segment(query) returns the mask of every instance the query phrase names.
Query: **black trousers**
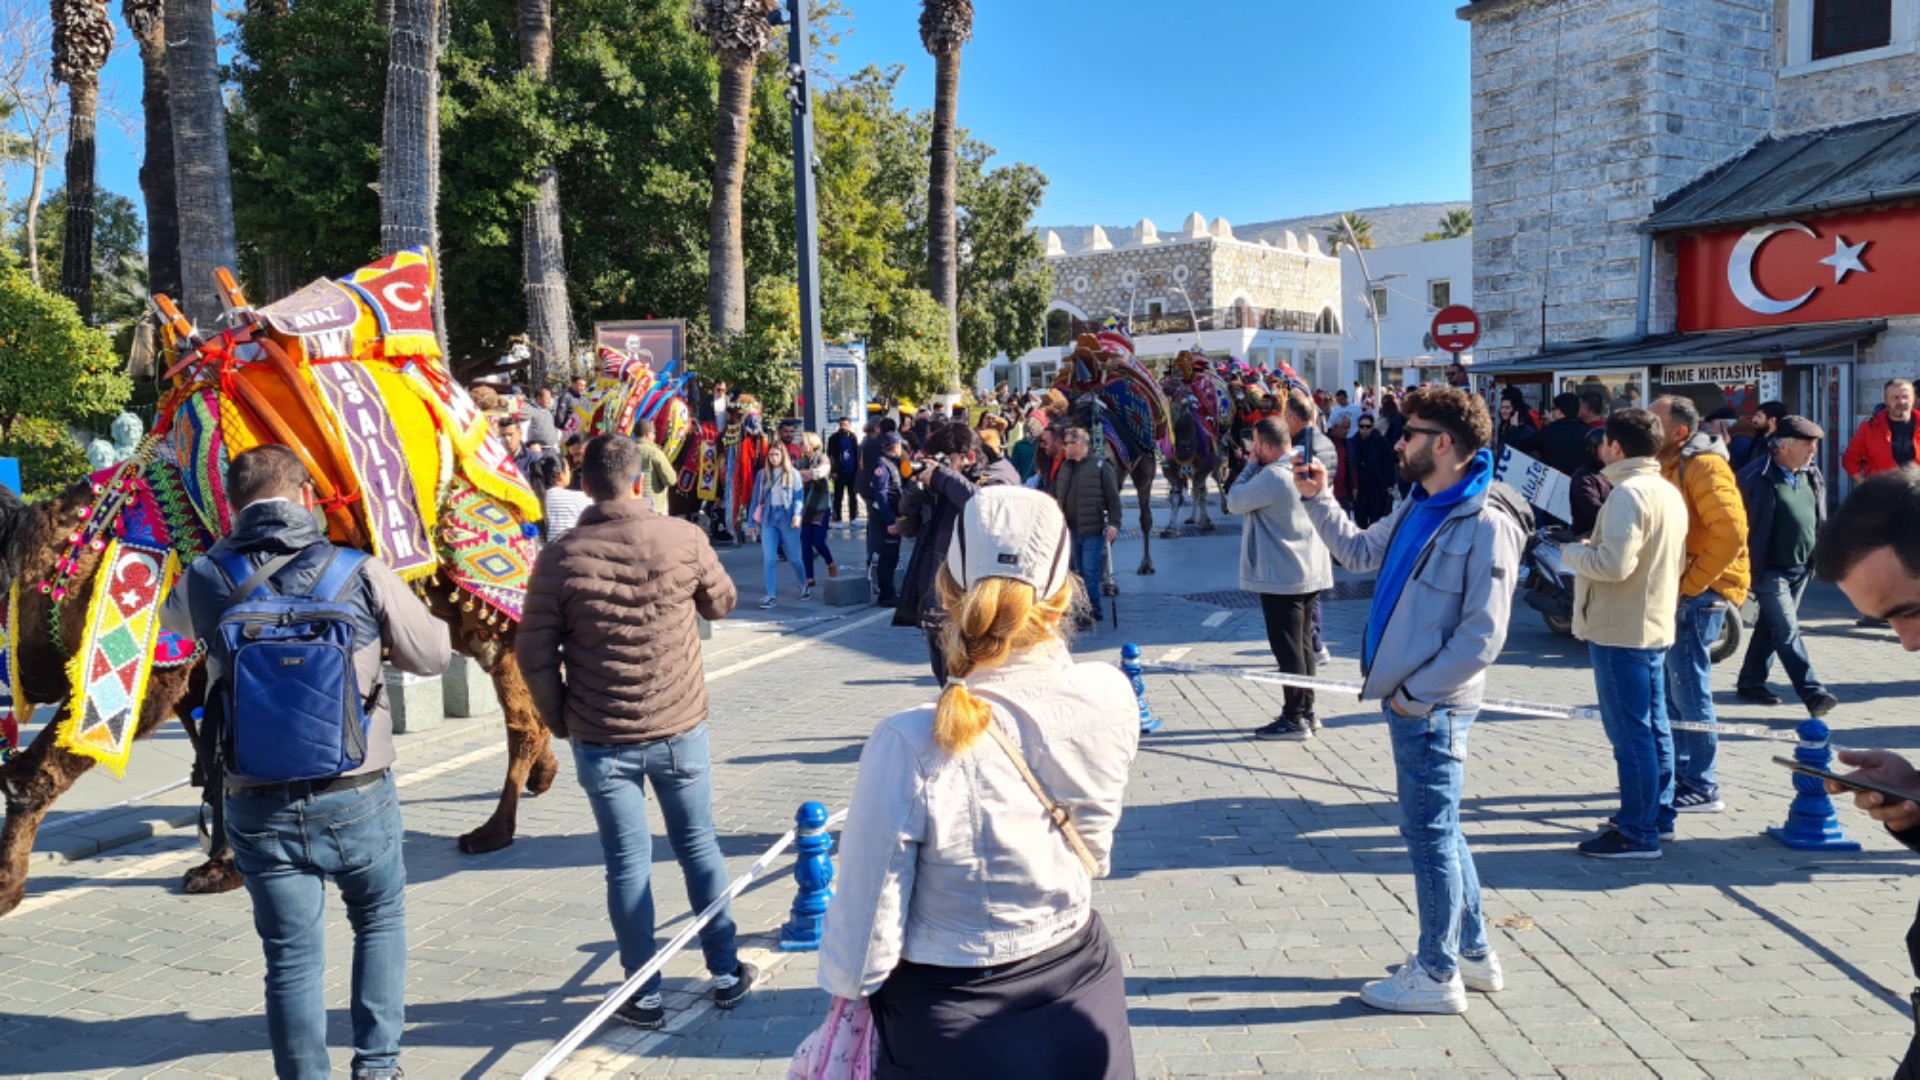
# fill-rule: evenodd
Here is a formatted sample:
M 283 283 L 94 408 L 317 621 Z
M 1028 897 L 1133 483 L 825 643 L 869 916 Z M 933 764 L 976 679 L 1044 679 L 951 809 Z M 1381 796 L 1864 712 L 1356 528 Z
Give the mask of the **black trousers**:
M 1312 629 L 1317 606 L 1317 594 L 1283 595 L 1261 593 L 1260 598 L 1269 644 L 1281 673 L 1315 676 L 1317 669 Z M 1300 719 L 1314 714 L 1315 697 L 1313 690 L 1289 687 L 1283 690 L 1283 718 Z
M 927 641 L 930 666 L 937 684 L 943 687 L 948 679 L 947 659 L 942 642 L 944 626 L 923 627 L 923 633 Z
M 854 489 L 854 478 L 835 475 L 832 479 L 832 502 L 831 521 L 853 521 L 860 512 L 859 498 Z M 843 497 L 845 501 L 845 513 L 841 512 Z
M 901 542 L 899 536 L 889 535 L 877 515 L 870 514 L 868 520 L 868 539 L 869 551 L 876 557 L 875 583 L 878 594 L 877 600 L 883 604 L 892 604 L 896 599 L 896 581 L 900 558 Z

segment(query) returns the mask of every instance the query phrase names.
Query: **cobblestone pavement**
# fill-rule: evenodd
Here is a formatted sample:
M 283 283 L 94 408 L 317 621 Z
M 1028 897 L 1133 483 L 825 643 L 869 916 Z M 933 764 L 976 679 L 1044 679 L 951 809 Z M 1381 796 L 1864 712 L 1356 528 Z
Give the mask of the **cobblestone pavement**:
M 1403 960 L 1417 937 L 1387 744 L 1374 708 L 1323 694 L 1324 732 L 1311 743 L 1256 743 L 1245 734 L 1278 710 L 1277 688 L 1207 676 L 1148 676 L 1149 701 L 1167 728 L 1144 741 L 1116 845 L 1116 867 L 1095 898 L 1126 958 L 1135 1048 L 1142 1075 L 1888 1076 L 1912 1031 L 1903 939 L 1920 886 L 1917 863 L 1860 814 L 1841 811 L 1861 854 L 1794 854 L 1759 834 L 1784 819 L 1791 786 L 1770 757 L 1780 745 L 1727 739 L 1721 756 L 1727 813 L 1684 817 L 1663 861 L 1624 865 L 1580 859 L 1571 848 L 1614 808 L 1613 764 L 1597 723 L 1483 716 L 1474 730 L 1463 812 L 1509 987 L 1456 1018 L 1373 1014 L 1357 1003 L 1358 986 Z M 460 856 L 452 840 L 490 812 L 504 760 L 496 722 L 451 720 L 437 742 L 408 751 L 399 766 L 410 877 L 409 1076 L 518 1076 L 618 981 L 591 818 L 568 759 L 551 793 L 523 803 L 519 843 L 489 856 Z M 257 1077 L 270 1071 L 260 1004 L 262 965 L 244 894 L 182 896 L 178 876 L 199 857 L 190 837 L 162 836 L 64 865 L 41 864 L 26 904 L 0 925 L 0 1074 Z M 713 699 L 716 811 L 730 865 L 737 873 L 781 835 L 803 799 L 845 805 L 863 736 L 879 717 L 932 696 L 921 638 L 873 612 L 785 601 L 773 613 L 745 612 L 717 628 L 706 655 Z M 812 956 L 772 951 L 793 892 L 787 857 L 735 904 L 746 947 L 769 969 L 768 988 L 729 1014 L 703 1007 L 697 948 L 668 966 L 669 1031 L 603 1031 L 564 1067 L 561 1076 L 784 1074 L 788 1055 L 824 1011 Z M 1257 610 L 1230 606 L 1236 522 L 1217 537 L 1155 541 L 1156 578 L 1136 578 L 1137 543 L 1118 546 L 1121 629 L 1103 626 L 1075 644 L 1087 657 L 1112 658 L 1122 640 L 1140 641 L 1148 658 L 1254 665 L 1269 661 Z M 1814 663 L 1845 704 L 1828 719 L 1847 744 L 1920 748 L 1911 662 L 1884 633 L 1861 630 L 1816 592 Z M 1579 650 L 1522 608 L 1490 691 L 1503 696 L 1590 705 L 1594 694 Z M 1325 620 L 1335 677 L 1353 678 L 1364 600 L 1331 603 Z M 349 937 L 337 910 L 330 923 L 328 992 L 335 1047 L 345 1046 Z M 664 842 L 656 845 L 663 940 L 688 917 L 679 872 Z M 1734 703 L 1731 661 L 1714 672 L 1724 720 L 1792 726 L 1791 712 Z M 759 595 L 757 551 L 726 553 L 745 596 Z M 856 564 L 860 537 L 835 533 L 843 561 Z

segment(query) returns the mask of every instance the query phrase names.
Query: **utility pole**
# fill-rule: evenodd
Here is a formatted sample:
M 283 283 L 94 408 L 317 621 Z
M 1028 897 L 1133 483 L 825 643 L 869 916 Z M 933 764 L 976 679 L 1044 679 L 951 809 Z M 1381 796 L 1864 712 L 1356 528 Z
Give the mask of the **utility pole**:
M 785 0 L 785 10 L 776 8 L 768 17 L 776 25 L 786 24 L 789 35 L 786 97 L 791 113 L 797 247 L 802 419 L 804 430 L 824 433 L 828 428 L 820 305 L 816 183 L 814 162 L 809 63 L 810 37 L 808 0 Z

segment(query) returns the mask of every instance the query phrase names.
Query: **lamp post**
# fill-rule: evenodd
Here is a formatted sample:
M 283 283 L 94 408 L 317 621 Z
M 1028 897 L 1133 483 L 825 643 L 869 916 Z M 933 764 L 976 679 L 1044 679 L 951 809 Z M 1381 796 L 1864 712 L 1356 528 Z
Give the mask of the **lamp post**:
M 802 420 L 804 430 L 819 432 L 827 430 L 820 301 L 816 187 L 809 67 L 810 34 L 808 0 L 784 0 L 784 7 L 768 12 L 769 22 L 788 27 L 787 100 L 790 104 L 796 220 Z
M 1363 249 L 1353 229 L 1349 215 L 1342 214 L 1339 220 L 1354 251 L 1365 281 L 1364 299 L 1371 321 L 1375 348 L 1373 357 L 1376 367 L 1376 380 L 1381 386 L 1386 384 L 1383 363 L 1379 313 L 1373 299 L 1374 286 L 1393 279 L 1405 277 L 1404 273 L 1390 273 L 1377 279 L 1372 277 L 1366 263 Z

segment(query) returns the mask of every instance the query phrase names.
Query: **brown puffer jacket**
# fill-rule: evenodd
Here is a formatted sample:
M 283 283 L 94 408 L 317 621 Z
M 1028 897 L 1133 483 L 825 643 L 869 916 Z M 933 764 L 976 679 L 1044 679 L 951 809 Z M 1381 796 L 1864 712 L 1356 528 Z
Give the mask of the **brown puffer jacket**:
M 656 513 L 637 500 L 595 504 L 581 515 L 575 527 L 541 551 L 534 565 L 515 651 L 539 714 L 554 734 L 596 744 L 630 744 L 656 740 L 688 731 L 707 719 L 708 703 L 695 612 L 711 620 L 723 619 L 735 606 L 737 592 L 698 526 Z

